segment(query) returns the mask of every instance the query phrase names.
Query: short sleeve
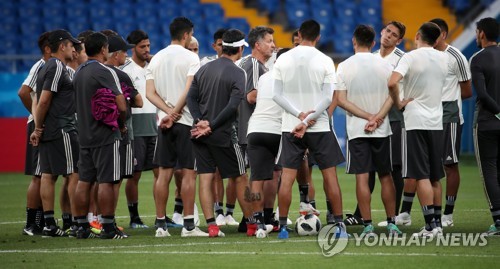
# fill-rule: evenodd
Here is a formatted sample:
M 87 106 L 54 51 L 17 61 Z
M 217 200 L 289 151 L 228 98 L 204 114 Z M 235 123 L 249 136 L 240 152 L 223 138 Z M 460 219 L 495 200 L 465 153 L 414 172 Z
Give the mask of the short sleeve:
M 336 83 L 335 66 L 333 61 L 331 58 L 327 57 L 326 59 L 325 57 L 325 77 L 323 83 L 330 84 L 334 84 Z
M 336 77 L 335 90 L 347 90 L 347 89 L 344 78 L 343 63 L 340 63 L 338 67 Z
M 404 77 L 408 71 L 411 63 L 410 60 L 410 56 L 409 58 L 408 54 L 404 54 L 399 61 L 394 71 L 395 72 L 399 73 Z
M 31 91 L 35 91 L 36 84 L 38 73 L 43 66 L 44 64 L 45 63 L 41 60 L 40 60 L 32 66 L 27 77 L 26 78 L 22 84 L 29 87 L 33 90 Z
M 199 69 L 200 67 L 200 61 L 198 57 L 196 56 L 192 56 L 190 62 L 191 60 L 188 71 L 187 76 L 194 76 Z
M 50 61 L 46 64 L 48 65 L 46 74 L 45 75 L 42 88 L 41 90 L 45 90 L 50 91 L 54 93 L 57 93 L 59 82 L 60 84 L 61 78 L 67 71 L 62 62 L 61 62 L 57 60 L 53 60 L 55 61 Z

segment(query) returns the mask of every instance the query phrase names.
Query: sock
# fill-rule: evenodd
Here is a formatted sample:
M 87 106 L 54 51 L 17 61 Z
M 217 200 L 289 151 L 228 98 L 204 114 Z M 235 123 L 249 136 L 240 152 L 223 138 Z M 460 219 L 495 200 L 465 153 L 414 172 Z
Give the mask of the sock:
M 189 215 L 184 217 L 183 225 L 186 230 L 191 231 L 194 229 L 195 229 L 194 216 L 195 215 Z
M 216 225 L 215 218 L 211 217 L 213 218 L 206 219 L 207 226 L 212 225 Z
M 234 204 L 230 204 L 226 203 L 226 216 L 230 215 L 232 216 L 234 212 L 235 205 Z
M 387 219 L 386 219 L 388 224 L 395 224 L 395 217 L 387 217 Z
M 50 227 L 50 226 L 54 226 L 56 225 L 54 217 L 54 211 L 44 211 L 44 214 L 45 226 Z
M 343 222 L 343 215 L 334 215 L 334 219 L 336 223 L 339 223 Z
M 327 210 L 331 215 L 333 211 L 332 208 L 331 202 L 328 200 L 326 200 L 326 204 Z
M 403 200 L 401 210 L 400 214 L 401 213 L 406 212 L 409 214 L 410 214 L 413 201 L 414 197 L 415 197 L 415 193 L 410 193 L 404 192 L 403 195 Z
M 264 212 L 262 211 L 258 211 L 260 212 L 256 212 L 253 214 L 253 218 L 255 219 L 258 224 L 262 224 L 266 223 L 264 221 Z
M 287 217 L 279 217 L 279 220 L 280 228 L 287 227 Z
M 310 200 L 310 203 L 313 207 L 314 208 L 316 209 L 316 204 L 315 200 Z
M 435 220 L 435 215 L 434 206 L 432 205 L 428 205 L 426 206 L 422 206 L 422 210 L 424 215 L 425 223 L 426 223 L 425 228 L 428 231 L 430 231 L 436 227 Z
M 214 207 L 216 215 L 217 216 L 221 214 L 223 215 L 224 214 L 223 209 L 223 203 L 221 202 L 216 202 L 214 205 Z
M 101 222 L 103 226 L 103 230 L 108 233 L 114 230 L 115 227 L 114 222 L 114 215 L 110 215 L 106 216 L 103 215 L 102 217 L 102 221 Z
M 94 216 L 93 212 L 89 212 L 87 215 L 87 218 L 89 222 L 93 222 L 94 220 Z
M 456 196 L 446 196 L 446 202 L 444 214 L 445 215 L 453 214 L 456 198 Z
M 87 217 L 85 215 L 83 216 L 76 216 L 75 218 L 78 227 L 82 227 L 84 229 L 89 229 L 90 227 L 90 225 Z
M 175 198 L 174 211 L 174 213 L 177 213 L 182 214 L 182 212 L 184 209 L 184 204 L 182 203 L 182 199 L 180 198 Z
M 309 203 L 308 196 L 309 185 L 308 184 L 304 184 L 304 185 L 299 184 L 300 203 L 301 202 Z
M 372 220 L 370 219 L 366 220 L 363 220 L 363 223 L 365 227 L 371 225 L 372 225 Z
M 437 227 L 441 227 L 442 229 L 441 218 L 441 214 L 442 206 L 434 206 L 435 220 L 435 221 Z
M 138 208 L 138 202 L 131 202 L 133 203 L 128 203 L 128 208 L 131 220 L 136 219 L 134 218 L 139 217 Z
M 42 227 L 42 229 L 45 225 L 45 221 L 43 212 L 43 208 L 41 207 L 39 207 L 36 212 L 36 217 L 35 222 L 38 227 Z
M 355 213 L 354 211 L 353 215 L 361 218 L 361 215 L 358 204 L 356 207 Z
M 71 221 L 71 226 L 77 226 L 77 224 L 76 217 L 74 216 L 72 216 Z
M 264 223 L 267 224 L 272 224 L 273 212 L 273 208 L 264 208 Z
M 33 209 L 33 208 L 26 207 L 26 227 L 28 227 L 32 225 L 36 225 L 37 209 Z
M 71 226 L 72 216 L 70 213 L 62 213 L 63 227 L 64 228 L 70 227 Z

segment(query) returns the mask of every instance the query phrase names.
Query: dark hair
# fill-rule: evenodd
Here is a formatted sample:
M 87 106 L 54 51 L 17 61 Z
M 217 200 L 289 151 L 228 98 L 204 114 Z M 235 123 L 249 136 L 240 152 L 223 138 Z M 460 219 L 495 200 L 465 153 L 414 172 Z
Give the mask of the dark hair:
M 119 34 L 115 31 L 110 29 L 107 29 L 99 31 L 106 36 L 108 37 L 112 35 L 117 35 Z
M 476 26 L 478 30 L 483 31 L 487 40 L 496 42 L 499 36 L 499 24 L 496 20 L 496 19 L 489 17 L 479 20 L 476 24 Z
M 58 41 L 54 43 L 49 43 L 48 45 L 50 49 L 51 53 L 56 53 L 58 50 L 60 45 L 62 44 L 66 45 L 71 42 L 71 41 L 67 39 L 63 39 L 63 40 Z
M 177 17 L 175 18 L 174 18 L 169 27 L 172 40 L 181 40 L 185 32 L 186 33 L 190 33 L 191 31 L 194 27 L 194 25 L 188 18 L 184 17 Z
M 374 29 L 370 26 L 362 24 L 356 27 L 353 36 L 359 46 L 364 47 L 371 48 L 373 42 L 375 38 L 375 33 Z
M 83 43 L 85 43 L 86 38 L 91 34 L 96 32 L 92 31 L 93 30 L 85 30 L 78 34 L 77 39 Z
M 390 25 L 392 25 L 398 29 L 400 33 L 399 36 L 400 40 L 401 39 L 405 36 L 406 29 L 406 27 L 403 23 L 396 21 L 391 21 L 385 26 Z
M 430 22 L 425 22 L 427 23 L 422 24 L 418 31 L 421 35 L 422 40 L 429 45 L 433 46 L 436 42 L 437 38 L 441 35 L 441 31 L 438 25 L 434 23 Z
M 131 32 L 130 33 L 127 37 L 127 41 L 128 43 L 136 45 L 140 43 L 140 42 L 149 38 L 148 34 L 142 30 L 138 29 Z
M 41 34 L 38 39 L 38 46 L 42 54 L 44 54 L 44 48 L 47 46 L 49 46 L 48 38 L 50 34 L 50 32 L 48 31 Z
M 228 29 L 226 28 L 220 28 L 214 33 L 213 37 L 213 41 L 215 42 L 219 39 L 223 39 L 222 38 L 224 34 Z
M 241 40 L 245 38 L 245 37 L 244 33 L 237 29 L 228 29 L 224 34 L 222 38 L 223 42 L 230 43 L 236 42 Z M 240 47 L 235 47 L 225 46 L 223 45 L 222 49 L 222 53 L 229 56 L 237 54 L 239 51 Z
M 432 22 L 438 25 L 442 32 L 446 32 L 448 35 L 448 31 L 449 29 L 447 24 L 446 21 L 440 18 L 436 18 L 431 20 L 428 22 Z
M 310 41 L 315 41 L 316 39 L 320 34 L 320 25 L 317 21 L 310 19 L 312 20 L 307 20 L 302 23 L 298 31 L 299 31 L 302 38 L 302 39 Z
M 280 49 L 277 53 L 276 58 L 277 60 L 283 53 L 287 52 L 292 48 L 284 48 Z
M 104 47 L 108 45 L 108 39 L 103 33 L 99 32 L 96 32 L 91 34 L 86 38 L 85 45 L 87 55 L 90 57 L 97 55 L 101 50 Z
M 273 34 L 274 32 L 275 31 L 271 28 L 263 26 L 258 26 L 250 30 L 248 37 L 248 42 L 250 46 L 253 49 L 255 47 L 255 43 L 259 41 L 260 39 L 264 38 L 266 34 Z
M 295 36 L 296 37 L 298 37 L 299 33 L 299 30 L 295 30 L 292 34 L 292 40 L 291 38 L 292 44 L 293 44 Z

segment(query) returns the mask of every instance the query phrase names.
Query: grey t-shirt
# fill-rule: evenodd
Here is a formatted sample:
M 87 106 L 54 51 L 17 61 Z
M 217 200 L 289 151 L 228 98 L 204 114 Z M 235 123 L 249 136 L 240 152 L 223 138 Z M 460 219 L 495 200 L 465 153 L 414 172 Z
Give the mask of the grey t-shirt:
M 98 89 L 106 88 L 111 90 L 113 95 L 117 96 L 122 94 L 117 75 L 112 69 L 102 64 L 95 60 L 90 60 L 80 66 L 75 75 L 73 81 L 74 88 L 76 93 L 76 108 L 78 119 L 78 128 L 79 140 L 81 148 L 90 148 L 99 147 L 113 143 L 120 138 L 120 133 L 119 129 L 114 130 L 109 126 L 101 122 L 96 120 L 92 114 L 91 102 L 92 98 Z

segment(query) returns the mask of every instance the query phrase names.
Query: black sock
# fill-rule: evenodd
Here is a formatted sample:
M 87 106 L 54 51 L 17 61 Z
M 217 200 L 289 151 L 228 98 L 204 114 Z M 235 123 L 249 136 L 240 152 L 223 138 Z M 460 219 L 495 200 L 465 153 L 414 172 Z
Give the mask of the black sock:
M 336 223 L 340 223 L 343 222 L 343 215 L 334 215 L 334 219 Z
M 103 230 L 108 233 L 114 230 L 115 228 L 114 219 L 114 215 L 106 215 L 108 216 L 102 215 L 102 220 Z
M 435 220 L 435 213 L 434 206 L 432 205 L 426 205 L 428 206 L 423 206 L 422 209 L 424 215 L 425 223 L 426 223 L 425 228 L 428 231 L 430 231 L 436 227 Z
M 221 214 L 223 215 L 224 214 L 223 209 L 223 203 L 221 202 L 216 202 L 214 206 L 216 215 L 217 216 Z
M 207 226 L 210 225 L 216 225 L 215 218 L 208 218 L 210 219 L 206 219 Z
M 177 213 L 182 214 L 183 210 L 183 202 L 181 198 L 175 198 L 174 211 L 174 213 Z
M 395 224 L 395 217 L 387 217 L 387 219 L 386 219 L 388 224 Z
M 280 228 L 288 226 L 287 225 L 287 217 L 279 217 L 279 220 Z
M 45 226 L 49 227 L 52 226 L 56 226 L 56 223 L 54 217 L 54 211 L 44 211 L 44 214 Z
M 361 214 L 359 208 L 359 207 L 357 204 L 355 212 L 352 214 L 354 215 L 361 218 Z
M 230 215 L 232 216 L 234 212 L 235 205 L 234 204 L 230 204 L 226 203 L 226 216 Z
M 258 211 L 260 212 L 255 212 L 253 215 L 253 217 L 256 221 L 257 224 L 262 224 L 266 223 L 264 221 L 264 212 L 262 211 Z
M 185 229 L 186 227 L 186 230 L 190 231 L 194 229 L 195 229 L 194 218 L 184 218 L 183 225 Z
M 64 213 L 62 214 L 63 226 L 64 228 L 69 227 L 71 226 L 72 218 L 72 217 L 70 213 Z
M 309 202 L 308 198 L 308 194 L 309 186 L 308 184 L 301 185 L 303 184 L 299 184 L 299 190 L 300 198 L 300 202 L 304 202 L 307 203 Z
M 490 211 L 492 215 L 493 221 L 496 227 L 499 228 L 500 228 L 500 208 L 491 208 Z
M 86 215 L 82 216 L 79 216 L 75 217 L 76 222 L 78 227 L 82 227 L 84 229 L 88 229 L 90 228 L 90 224 L 89 223 Z
M 363 225 L 365 226 L 372 225 L 372 220 L 370 219 L 368 220 L 363 220 Z
M 415 196 L 415 193 L 410 193 L 404 192 L 403 195 L 403 200 L 401 209 L 401 213 L 406 212 L 410 215 L 411 211 L 413 200 Z
M 133 203 L 128 203 L 128 208 L 131 220 L 136 219 L 134 218 L 139 217 L 138 208 L 138 202 L 131 202 Z
M 264 208 L 264 223 L 267 224 L 272 224 L 273 210 L 273 208 Z
M 310 200 L 310 203 L 313 207 L 314 208 L 316 209 L 316 204 L 315 200 Z
M 435 222 L 437 227 L 442 227 L 441 220 L 441 216 L 442 206 L 434 206 L 435 218 Z
M 444 214 L 445 215 L 453 214 L 456 198 L 456 196 L 446 196 L 446 202 Z
M 326 206 L 329 213 L 330 211 L 330 214 L 333 214 L 332 206 L 330 201 L 328 200 L 326 200 Z
M 39 207 L 36 212 L 36 218 L 35 222 L 38 227 L 42 227 L 42 229 L 45 225 L 45 221 L 43 212 L 43 208 L 41 207 Z
M 26 210 L 26 227 L 28 227 L 32 225 L 36 225 L 36 219 L 37 209 L 35 209 L 27 207 Z

